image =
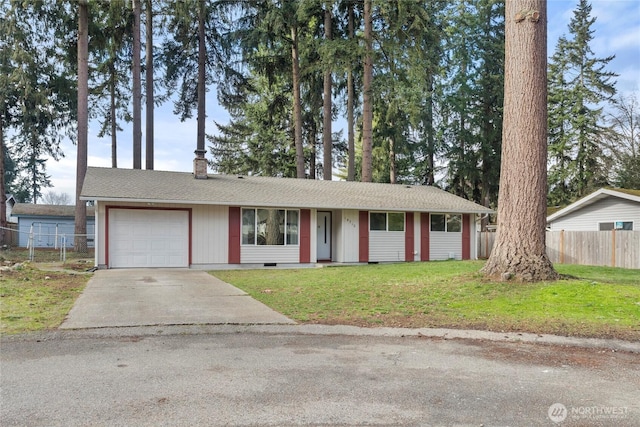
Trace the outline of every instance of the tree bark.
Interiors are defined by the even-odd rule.
[[[6,233],[5,228],[7,224],[6,211],[5,179],[4,156],[4,152],[5,150],[3,125],[4,117],[0,114],[0,245],[4,245]]]
[[[350,60],[347,76],[347,107],[348,141],[348,162],[347,181],[355,181],[355,143],[354,120],[354,94],[353,71],[353,67]],[[348,28],[349,40],[351,43],[354,39],[354,5],[352,1],[349,1],[348,6]]]
[[[205,153],[205,132],[206,104],[205,100],[206,94],[206,59],[205,28],[205,0],[200,0],[198,11],[198,74],[197,97],[198,101],[197,110],[197,142],[196,157],[204,157]]]
[[[547,99],[546,0],[511,0],[506,2],[505,45],[505,79],[502,154],[498,210],[498,227],[496,241],[490,257],[483,269],[484,274],[506,280],[530,281],[553,280],[559,278],[546,254],[545,239],[547,178],[546,174],[547,156]]]
[[[363,88],[363,125],[362,136],[363,140],[362,145],[362,173],[361,182],[372,182],[372,126],[373,118],[371,88],[373,74],[372,53],[372,0],[364,0],[364,32],[365,46],[364,65]]]
[[[154,170],[154,81],[153,74],[154,70],[153,65],[153,21],[152,0],[146,0],[145,3],[146,14],[145,18],[146,32],[146,51],[145,64],[146,68],[145,72],[146,100],[146,130],[145,135],[146,143],[145,148],[146,169],[150,170]]]
[[[433,98],[433,84],[434,80],[433,73],[430,73],[428,77],[429,81],[429,97],[427,100],[426,111],[427,143],[427,158],[428,168],[425,181],[425,185],[434,185],[435,181],[435,145],[434,128],[433,107],[434,103]]]
[[[116,98],[115,87],[116,83],[115,74],[115,69],[112,63],[110,66],[110,81],[109,85],[110,95],[110,117],[111,139],[111,152],[112,168],[117,168],[117,137]]]
[[[293,94],[293,111],[294,133],[294,142],[296,153],[296,174],[297,178],[305,178],[303,141],[302,140],[302,113],[300,87],[300,74],[298,44],[298,34],[297,27],[292,26],[291,30],[292,46],[292,72]]]
[[[77,103],[78,127],[77,154],[75,209],[74,247],[77,252],[86,252],[87,248],[86,228],[86,202],[80,200],[80,196],[82,189],[87,168],[88,122],[88,5],[87,0],[80,0],[78,12],[78,41],[77,45],[78,53],[78,99]]]
[[[389,179],[391,184],[397,184],[397,166],[396,162],[395,141],[395,136],[389,137]],[[391,128],[393,129],[393,124],[391,124]]]
[[[140,0],[132,0],[134,21],[133,26],[133,44],[132,53],[133,57],[132,70],[132,78],[133,86],[132,90],[133,106],[133,169],[141,169],[141,141],[142,137],[141,122],[141,51],[140,28],[141,7]]]
[[[323,99],[323,180],[332,180],[332,72],[327,59],[327,64],[324,73],[324,77],[323,88],[324,90]],[[332,1],[327,1],[324,19],[325,41],[330,41],[332,37],[332,11],[331,13]]]

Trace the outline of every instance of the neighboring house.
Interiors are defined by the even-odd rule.
[[[6,206],[6,218],[7,222],[12,222],[14,223],[18,221],[12,217],[12,210],[15,204],[17,203],[13,195],[9,194],[5,194]]]
[[[16,203],[13,208],[12,214],[18,221],[18,246],[27,247],[32,239],[33,247],[43,247],[58,248],[65,240],[65,246],[70,247],[74,245],[73,235],[75,230],[75,206]],[[88,246],[93,248],[93,238],[95,231],[94,207],[87,207],[87,224]]]
[[[550,230],[602,231],[617,230],[640,230],[640,190],[608,189],[601,189],[548,216],[547,223]]]
[[[170,267],[223,268],[231,265],[238,266],[313,265],[318,262],[353,263],[440,260],[447,259],[475,259],[476,220],[491,210],[434,187],[228,175],[202,175],[199,180],[191,173],[90,167],[87,171],[81,196],[81,200],[94,200],[96,211],[96,265],[102,268],[133,267]]]

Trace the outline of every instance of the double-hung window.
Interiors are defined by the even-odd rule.
[[[299,215],[299,210],[242,208],[242,245],[298,245]]]

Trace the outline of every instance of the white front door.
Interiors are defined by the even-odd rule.
[[[322,261],[331,260],[331,212],[322,212],[318,211],[317,216],[317,260]]]

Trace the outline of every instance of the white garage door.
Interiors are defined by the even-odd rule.
[[[188,231],[188,211],[163,210],[112,209],[109,212],[109,267],[118,268],[145,267],[188,267],[189,240]]]

